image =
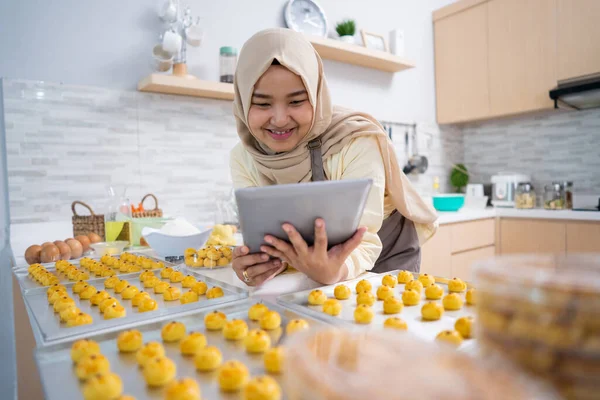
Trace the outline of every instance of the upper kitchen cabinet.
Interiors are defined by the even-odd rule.
[[[492,117],[515,114],[553,108],[554,104],[549,97],[549,90],[555,86],[557,81],[556,64],[556,2],[552,0],[493,0],[488,2],[488,42],[490,109]]]
[[[600,0],[557,0],[557,29],[558,33],[557,44],[557,58],[558,80],[563,80],[600,73],[600,24],[598,20],[600,13]]]
[[[489,103],[487,37],[487,3],[470,1],[475,5],[457,13],[447,14],[453,10],[449,5],[449,11],[441,10],[434,14],[435,66],[437,117],[438,123],[452,123],[484,118],[490,114]]]

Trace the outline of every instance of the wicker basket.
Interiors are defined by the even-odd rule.
[[[84,202],[80,201],[74,201],[71,206],[73,214],[72,218],[73,232],[73,237],[80,235],[87,235],[90,233],[96,233],[101,237],[104,242],[105,238],[105,234],[104,215],[99,215],[95,214],[90,206]],[[83,206],[88,209],[91,215],[82,216],[77,214],[75,207],[78,204]]]
[[[151,210],[146,210],[142,212],[136,212],[132,213],[132,217],[135,218],[159,218],[163,216],[163,212],[162,211],[158,206],[158,202],[157,197],[153,194],[149,193],[151,194],[147,194],[142,198],[141,203],[143,204],[145,200],[149,197],[153,198],[155,202],[155,208]]]

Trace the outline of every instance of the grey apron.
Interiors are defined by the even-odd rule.
[[[407,219],[395,210],[388,218],[384,220],[378,234],[382,242],[383,248],[380,255],[371,271],[378,273],[382,273],[394,270],[401,269],[416,272],[420,272],[421,252],[417,233],[413,222]],[[320,139],[314,139],[308,143],[311,159],[312,181],[321,181],[326,180],[321,151],[321,143]]]

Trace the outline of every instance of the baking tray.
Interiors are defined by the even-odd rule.
[[[94,320],[92,324],[75,327],[68,327],[60,321],[59,315],[54,313],[53,306],[47,302],[47,287],[33,289],[23,292],[24,301],[33,319],[32,323],[36,324],[40,332],[41,345],[46,345],[59,341],[67,340],[88,335],[96,331],[113,330],[125,325],[135,324],[144,321],[196,309],[204,309],[215,305],[247,298],[249,294],[248,290],[231,285],[188,271],[182,271],[206,282],[209,287],[218,286],[222,288],[225,296],[208,300],[205,295],[201,296],[198,302],[185,304],[181,304],[179,300],[173,301],[163,301],[163,294],[155,294],[153,290],[144,288],[139,278],[141,272],[130,274],[120,277],[126,279],[130,284],[148,292],[152,298],[158,302],[158,310],[141,313],[131,305],[131,300],[123,300],[120,294],[114,293],[114,289],[104,289],[104,278],[89,282],[99,290],[105,290],[119,301],[125,307],[127,315],[125,317],[105,320],[96,306],[92,306],[89,300],[80,300],[78,295],[72,293],[73,282],[65,285],[70,297],[74,299],[81,311],[90,314]],[[183,293],[190,290],[182,287],[181,283],[171,283],[171,285],[179,288]],[[160,279],[167,282],[169,279]]]
[[[424,340],[433,341],[439,332],[446,330],[453,330],[455,322],[458,318],[465,316],[475,316],[475,306],[466,305],[465,292],[459,294],[464,302],[463,308],[456,311],[445,311],[441,319],[437,321],[423,321],[421,315],[421,308],[427,302],[431,301],[442,304],[442,300],[427,300],[423,289],[420,303],[415,306],[404,306],[401,312],[397,314],[383,314],[383,301],[377,300],[372,307],[375,314],[371,324],[357,324],[354,320],[354,311],[356,307],[356,283],[363,279],[369,281],[373,287],[372,291],[375,296],[378,288],[382,285],[381,281],[386,274],[379,274],[360,278],[341,283],[349,287],[352,293],[349,299],[340,301],[342,305],[342,312],[337,316],[331,316],[322,312],[322,306],[314,306],[308,305],[308,295],[313,289],[282,295],[277,298],[278,303],[289,308],[329,323],[344,326],[351,329],[383,329],[383,322],[390,317],[399,317],[407,323],[409,331]],[[324,292],[328,298],[334,298],[334,289],[337,284],[317,288]],[[444,288],[444,297],[448,292],[447,285],[448,279],[435,276],[436,283]],[[460,347],[468,351],[475,346],[473,338],[463,341]],[[401,299],[405,284],[398,283],[394,289],[394,296]],[[392,271],[388,273],[397,277],[398,271]],[[413,273],[416,279],[421,275],[417,273]],[[467,283],[468,288],[473,287]]]
[[[144,342],[157,341],[164,344],[166,355],[177,364],[177,378],[189,377],[194,378],[199,384],[203,399],[220,400],[241,399],[240,393],[224,393],[219,390],[216,372],[205,373],[196,371],[192,357],[182,356],[179,350],[179,343],[163,343],[161,337],[161,328],[170,321],[184,322],[188,332],[195,331],[206,335],[208,344],[219,347],[223,355],[223,361],[235,359],[241,361],[248,367],[251,376],[265,375],[262,354],[252,355],[245,352],[243,340],[234,342],[225,340],[220,331],[205,331],[203,319],[205,314],[217,310],[224,312],[229,319],[243,319],[248,323],[249,329],[259,328],[258,323],[248,320],[247,313],[250,306],[259,301],[250,299],[202,310],[195,310],[170,318],[138,324],[133,327],[143,333]],[[36,350],[35,356],[45,394],[47,400],[77,399],[82,397],[82,386],[77,379],[70,356],[71,341]],[[123,393],[134,396],[138,399],[164,399],[164,389],[151,389],[147,387],[135,360],[135,354],[119,354],[115,341],[121,330],[88,337],[99,343],[102,354],[109,359],[112,372],[116,373],[121,377],[124,387]],[[269,309],[279,312],[282,318],[281,328],[270,332],[273,348],[285,340],[284,331],[288,321],[292,319],[303,318],[312,326],[316,327],[325,325],[322,321],[307,317],[273,303],[265,303]],[[282,387],[281,376],[275,374],[271,375]]]
[[[13,271],[18,282],[22,290],[25,291],[32,289],[47,287],[39,283],[29,276],[28,269],[29,265],[25,267],[18,267]],[[40,265],[42,265],[50,272],[54,273],[59,279],[60,284],[74,283],[75,281],[70,280],[65,274],[56,271],[55,263],[45,263]],[[145,254],[131,252],[133,253],[131,254],[142,255],[156,262],[162,262],[167,267],[173,267],[177,264],[170,263],[164,260]],[[86,281],[90,283],[102,281],[107,278],[92,276]],[[129,272],[121,272],[117,269],[115,269],[116,275],[124,277],[136,274],[136,272],[133,273]],[[69,260],[69,262],[79,268],[81,259]],[[90,258],[96,261],[100,261],[100,258]]]

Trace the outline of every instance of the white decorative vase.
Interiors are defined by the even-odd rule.
[[[339,40],[348,43],[353,44],[355,43],[354,36],[352,35],[344,35],[339,37]]]

